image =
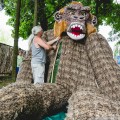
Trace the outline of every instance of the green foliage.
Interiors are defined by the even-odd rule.
[[[113,0],[75,0],[79,2],[81,2],[86,6],[90,6],[91,8],[91,13],[96,15],[98,18],[98,25],[102,25],[103,23],[103,21],[105,21],[107,25],[111,25],[113,27],[113,31],[115,32],[120,31],[119,23],[120,21],[120,4],[117,4],[113,3]],[[58,10],[63,7],[70,2],[72,1],[70,0],[38,0],[39,5],[38,12],[38,20],[41,25],[45,28],[45,30],[53,28],[54,22],[54,13]],[[20,37],[22,37],[26,39],[31,32],[31,29],[33,25],[34,17],[34,0],[22,0],[21,11],[20,29],[19,34],[20,32]],[[5,0],[5,6],[6,14],[10,15],[11,17],[8,22],[8,24],[14,27],[16,10],[16,1],[18,0]],[[14,35],[14,30],[13,33]]]
[[[33,24],[33,16],[34,6],[34,2],[32,1],[26,0],[22,0],[21,9],[21,13],[20,24],[20,28],[19,32],[21,37],[26,38],[27,38],[30,33],[31,28]],[[16,14],[16,6],[17,0],[11,0],[13,1],[6,0],[5,3],[5,8],[6,14],[11,16],[12,17],[8,20],[7,24],[11,25],[14,29],[15,24]],[[13,30],[13,34],[12,36],[14,35],[14,31]]]
[[[107,18],[104,20],[106,20],[106,24],[109,25],[110,25],[114,28],[113,31],[115,33],[119,31],[120,31],[120,25],[119,27],[120,20],[120,16],[119,18],[120,14],[120,4],[112,4],[109,10],[111,12],[108,12],[107,16],[106,14]]]
[[[53,28],[54,18],[55,17],[53,17],[55,12],[62,8],[67,4],[72,1],[70,0],[62,0],[64,1],[60,0],[45,0],[46,8],[45,6],[46,12],[46,14],[48,22],[48,29],[52,29]]]

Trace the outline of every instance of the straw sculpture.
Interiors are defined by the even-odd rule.
[[[61,52],[60,61],[56,77],[56,83],[47,83],[35,85],[32,84],[32,77],[30,63],[30,55],[23,61],[22,68],[17,77],[17,82],[9,85],[5,87],[0,90],[0,120],[42,120],[46,116],[59,112],[63,107],[67,107],[67,111],[65,120],[120,120],[120,69],[113,58],[111,49],[105,38],[101,34],[97,33],[94,24],[97,21],[94,21],[89,7],[85,6],[85,8],[81,3],[73,2],[66,6],[55,14],[55,18],[56,22],[53,30],[49,30],[45,32],[43,37],[48,41],[53,39],[54,36],[58,36],[65,32],[71,32],[71,30],[67,28],[71,20],[66,18],[78,12],[77,10],[85,11],[85,14],[81,13],[80,15],[81,17],[79,22],[78,17],[72,17],[72,22],[78,22],[78,24],[83,25],[85,22],[86,29],[85,38],[83,34],[78,41],[77,36],[73,36],[69,33],[66,35],[62,35],[60,42],[62,42],[62,48]],[[48,53],[50,66],[49,67],[47,81],[49,81],[53,66],[55,52],[50,52],[52,53]],[[77,11],[69,15],[68,10],[72,10]],[[76,34],[80,33],[76,29]],[[67,20],[67,24],[63,21]],[[61,24],[64,27],[60,27]],[[65,16],[67,12],[67,17]],[[83,20],[85,16],[85,21]],[[80,32],[81,35],[81,29]]]
[[[11,46],[3,44],[4,43],[0,43],[0,74],[1,76],[7,74],[11,74],[12,72],[12,56],[13,58],[12,52],[13,50]]]

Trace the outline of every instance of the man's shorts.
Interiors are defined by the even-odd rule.
[[[31,64],[33,76],[34,82],[34,84],[39,83],[41,84],[44,83],[44,79],[45,69],[45,63],[41,63],[39,64]]]

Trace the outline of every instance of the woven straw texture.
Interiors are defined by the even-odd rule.
[[[18,73],[17,77],[16,82],[23,82],[26,83],[24,82],[28,83],[32,83],[33,79],[31,67],[31,51],[29,51],[26,57],[23,59],[21,67],[19,72]]]
[[[104,37],[97,33],[92,33],[87,39],[85,44],[82,44],[75,42],[65,35],[61,40],[62,44],[62,53],[60,59],[60,63],[58,68],[58,72],[56,78],[56,83],[47,83],[40,85],[36,85],[30,84],[32,78],[30,69],[30,57],[23,62],[23,67],[17,79],[23,82],[17,82],[6,87],[0,90],[0,120],[41,120],[44,116],[49,115],[52,111],[56,111],[63,107],[68,101],[68,108],[66,120],[120,120],[119,100],[120,90],[119,92],[120,69],[114,60],[112,55],[112,51]],[[48,80],[50,79],[50,75],[53,67],[53,61],[56,53],[52,52],[48,54],[50,60],[50,64],[48,74]],[[44,35],[47,41],[53,39],[53,31],[49,30]]]
[[[76,92],[70,97],[69,101],[68,112],[66,116],[67,116],[65,120],[120,120],[120,105],[117,101],[113,101],[109,99],[109,98],[102,94],[97,90],[95,89],[91,89],[93,90],[89,89],[81,88],[82,89],[78,89],[80,90]]]
[[[13,52],[12,54],[13,50],[12,47],[4,44],[0,43],[0,74],[3,74],[7,73],[11,74],[12,72],[12,62]]]

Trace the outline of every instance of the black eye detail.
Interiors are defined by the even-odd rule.
[[[75,16],[73,17],[76,19],[79,17]]]

